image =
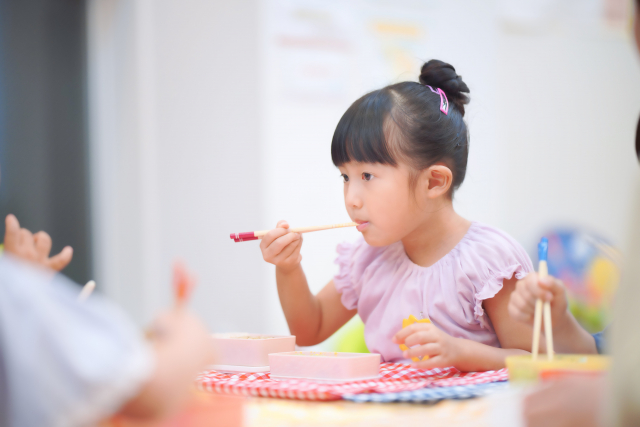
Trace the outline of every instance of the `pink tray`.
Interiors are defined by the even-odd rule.
[[[283,380],[290,379],[304,379],[322,382],[343,382],[377,378],[379,374],[380,362],[380,354],[326,352],[294,351],[285,353],[269,354],[269,363],[271,370],[271,379]]]
[[[216,365],[210,367],[213,369],[232,372],[263,372],[269,370],[269,353],[287,352],[295,350],[295,336],[280,336],[242,333],[231,333],[229,334],[213,334],[213,339],[216,351]]]

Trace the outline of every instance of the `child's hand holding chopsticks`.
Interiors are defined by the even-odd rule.
[[[533,322],[536,300],[540,299],[544,302],[550,302],[551,310],[552,322],[554,326],[559,325],[566,321],[569,314],[566,290],[562,281],[551,276],[544,278],[539,278],[538,273],[532,272],[524,278],[517,281],[515,291],[511,294],[508,307],[509,313],[513,319],[529,324]]]
[[[302,242],[302,234],[288,231],[289,225],[286,221],[282,220],[277,223],[276,228],[268,232],[261,240],[260,247],[264,260],[274,265],[284,271],[288,271],[292,270],[300,264],[302,257],[300,253]]]
[[[544,302],[549,302],[552,320],[553,340],[556,351],[563,353],[594,354],[598,352],[593,336],[581,327],[568,309],[568,302],[567,293],[562,281],[551,276],[544,278],[539,278],[538,273],[530,273],[524,278],[517,281],[515,290],[511,293],[508,309],[511,318],[524,323],[533,324],[536,300],[540,299]]]

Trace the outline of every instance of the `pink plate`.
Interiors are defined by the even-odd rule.
[[[283,380],[290,379],[303,379],[321,382],[329,382],[334,383],[377,378],[379,376],[380,354],[328,352],[294,351],[285,353],[269,354],[269,364],[271,368],[271,379]]]

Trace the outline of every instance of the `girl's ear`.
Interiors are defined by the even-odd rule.
[[[433,199],[448,194],[451,187],[453,178],[451,169],[444,164],[438,163],[424,170],[422,179],[424,184],[426,185],[425,191],[427,197]]]

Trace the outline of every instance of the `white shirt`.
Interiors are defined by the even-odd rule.
[[[76,300],[80,288],[64,276],[58,275],[53,277],[5,254],[0,260],[0,426],[77,426],[92,425],[112,414],[138,392],[153,370],[152,354],[141,333],[117,307],[95,294],[81,304]]]

